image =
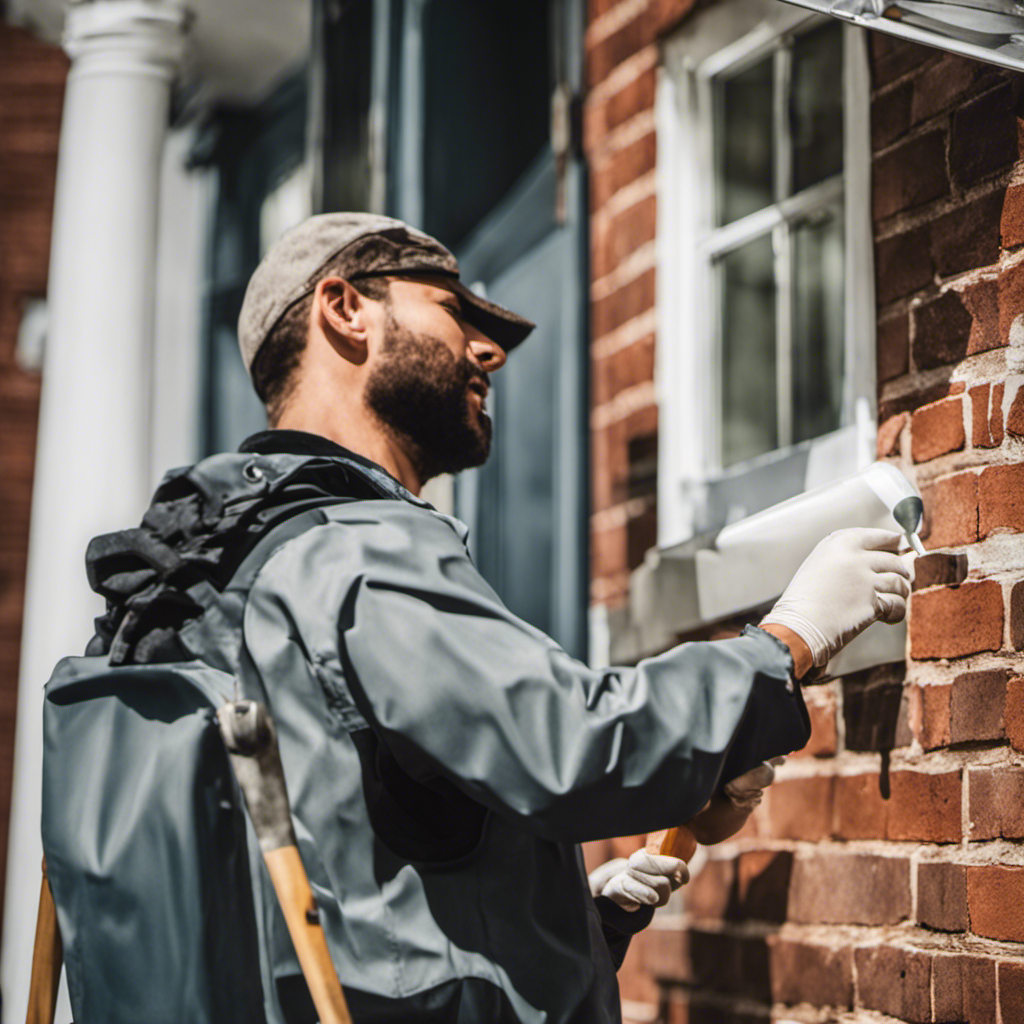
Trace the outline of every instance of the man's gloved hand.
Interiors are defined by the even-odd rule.
[[[760,804],[764,791],[774,780],[776,767],[784,763],[785,758],[780,756],[767,761],[725,784],[706,806],[686,825],[702,845],[712,845],[723,841],[733,835],[741,829],[754,809]]]
[[[689,881],[689,871],[686,862],[678,858],[654,854],[641,849],[634,852],[629,859],[619,858],[608,862],[595,869],[588,877],[591,892],[593,896],[605,896],[627,911],[634,912],[644,905],[661,906],[667,903],[671,893]]]
[[[880,529],[852,528],[834,532],[819,542],[803,563],[779,600],[761,623],[785,626],[804,640],[811,652],[814,666],[821,669],[847,643],[878,619],[893,625],[904,618],[910,590],[910,570],[896,552],[901,539],[900,533]]]

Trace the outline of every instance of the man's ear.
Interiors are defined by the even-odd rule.
[[[314,291],[313,308],[314,324],[318,325],[336,350],[345,358],[354,363],[362,364],[368,356],[369,338],[368,300],[352,286],[350,282],[340,277],[328,277],[319,281]]]

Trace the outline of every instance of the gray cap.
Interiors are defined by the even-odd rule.
[[[536,326],[530,321],[473,293],[458,280],[458,264],[451,252],[432,237],[398,220],[374,214],[344,212],[315,215],[290,230],[272,245],[249,281],[238,321],[238,339],[244,364],[249,371],[257,351],[279,321],[293,305],[313,292],[328,262],[334,265],[339,276],[356,282],[363,276],[434,274],[449,277],[462,300],[465,319],[508,352],[521,342]]]

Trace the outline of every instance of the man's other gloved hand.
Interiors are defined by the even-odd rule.
[[[896,553],[902,534],[880,529],[852,528],[834,532],[819,542],[803,563],[782,596],[762,623],[783,625],[801,637],[810,649],[815,667],[822,668],[846,644],[876,620],[894,624],[904,619],[910,588],[910,569]]]
[[[764,791],[774,780],[776,767],[784,763],[785,757],[776,757],[754,768],[724,785],[703,810],[686,824],[700,844],[711,845],[721,842],[735,834],[741,829],[754,809],[760,804]]]
[[[629,859],[619,858],[608,862],[595,869],[588,877],[591,893],[595,896],[605,896],[627,911],[633,912],[646,905],[659,906],[666,904],[671,894],[689,880],[689,871],[685,861],[674,857],[652,854],[641,848],[634,852]]]

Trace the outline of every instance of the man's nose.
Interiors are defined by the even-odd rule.
[[[491,373],[499,369],[505,364],[507,356],[505,352],[499,345],[483,334],[476,333],[470,339],[469,344],[470,352],[485,372]]]

